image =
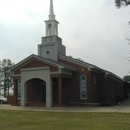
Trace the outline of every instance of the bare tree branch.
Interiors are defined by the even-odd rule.
[[[115,0],[115,5],[117,8],[121,8],[123,5],[124,7],[130,5],[130,0]]]
[[[6,96],[6,93],[7,91],[9,96],[9,88],[12,87],[13,83],[12,75],[9,73],[7,73],[7,70],[15,64],[10,60],[8,59],[2,59],[4,60],[0,61],[0,90],[3,89],[4,91],[4,96]]]

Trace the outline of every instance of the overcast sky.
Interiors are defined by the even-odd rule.
[[[56,20],[60,22],[59,27],[59,37],[61,37],[66,48],[68,56],[73,56],[73,58],[80,58],[86,62],[93,64],[101,68],[112,72],[121,77],[129,74],[130,68],[130,62],[124,58],[129,57],[129,45],[125,38],[130,38],[130,30],[128,24],[129,19],[130,21],[130,7],[123,8],[121,9],[117,9],[114,4],[114,0],[97,0],[99,1],[91,0],[53,0],[54,8],[54,12],[56,16]],[[48,20],[50,0],[0,0],[0,60],[8,58],[14,62],[17,63],[32,54],[37,54],[37,45],[41,43],[41,37],[45,36],[45,23],[42,21]]]

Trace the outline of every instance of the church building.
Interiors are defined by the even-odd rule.
[[[38,55],[33,54],[29,56],[14,66],[9,70],[13,74],[14,88],[14,95],[12,99],[13,101],[12,105],[29,106],[38,106],[49,107],[60,106],[77,105],[81,105],[98,104],[101,102],[114,102],[119,95],[122,99],[124,96],[124,83],[122,79],[116,75],[108,71],[102,69],[96,66],[80,60],[81,59],[75,59],[66,55],[66,47],[62,43],[62,39],[58,35],[58,26],[59,22],[55,18],[53,7],[53,2],[54,1],[50,0],[50,10],[49,19],[45,21],[46,29],[46,36],[41,38],[41,44],[38,45]]]

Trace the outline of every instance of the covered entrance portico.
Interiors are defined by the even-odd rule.
[[[28,81],[25,83],[27,88],[27,106],[46,106],[46,82],[40,79],[36,78],[34,79],[32,79]],[[58,99],[62,98],[62,93],[60,88],[62,87],[62,83],[59,88],[59,82],[61,82],[58,77],[53,77],[55,78],[51,78],[52,84],[52,102],[53,102],[52,106],[61,106],[62,102],[63,101]]]
[[[40,79],[34,78],[36,79],[32,79],[26,82],[27,92],[27,106],[45,106],[46,104],[46,82]]]
[[[21,106],[31,105],[32,102],[33,106],[44,106],[48,107],[55,106],[62,106],[64,105],[62,99],[63,101],[63,87],[62,82],[63,78],[62,73],[53,75],[52,73],[51,75],[50,68],[48,67],[41,67],[37,68],[21,69]],[[69,78],[72,76],[68,76]]]
[[[37,82],[39,78],[40,79],[45,82],[38,82],[40,83],[36,82],[35,84],[37,88],[37,100],[40,100],[39,94],[40,94],[38,89],[43,86],[41,85],[44,83],[46,83],[46,107],[51,107],[53,103],[52,96],[52,82],[50,76],[50,68],[48,67],[39,67],[37,68],[31,68],[21,69],[21,106],[26,106],[27,104],[27,84],[29,83],[29,79],[31,82],[31,79],[35,79],[36,80],[32,80],[32,82],[37,80]],[[45,88],[44,89],[45,91]],[[44,98],[43,99],[44,101]]]
[[[13,73],[14,87],[14,101],[12,105],[19,105],[19,102],[22,107],[29,105],[30,102],[33,103],[33,106],[44,106],[48,107],[55,106],[62,106],[64,105],[63,100],[63,81],[62,81],[64,77],[71,78],[72,76],[72,72],[78,70],[76,69],[57,62],[47,60],[43,58],[33,55],[31,55],[26,59],[21,62],[10,69],[10,72]]]

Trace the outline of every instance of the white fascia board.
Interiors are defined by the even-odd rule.
[[[105,72],[105,76],[116,80],[122,82],[123,82],[123,79],[116,75],[110,72]]]
[[[101,70],[101,69],[93,65],[88,64],[84,62],[76,60],[76,59],[65,56],[58,54],[59,58],[63,59],[64,61],[64,59],[71,62],[81,66],[85,67],[89,69],[95,68],[96,69]]]
[[[45,47],[49,46],[47,47],[54,45],[56,45],[54,44],[58,42],[51,42],[49,43],[43,44],[39,44],[38,46]],[[51,36],[47,36],[45,37],[49,37]]]
[[[31,59],[33,55],[29,56],[29,57],[21,61],[15,65],[11,69],[9,69],[10,72],[13,70],[14,71],[18,69],[21,67],[26,64],[29,63],[35,59]],[[30,59],[30,60],[29,59]],[[29,60],[29,61],[28,60]]]
[[[73,71],[78,71],[76,70],[78,69],[67,66],[59,66],[60,69],[67,69]]]
[[[58,24],[60,23],[56,20],[46,20],[43,22],[47,22],[54,21],[58,23]]]
[[[36,57],[39,58],[42,62],[44,60],[45,62],[49,64],[54,66],[54,65],[59,68],[62,69],[66,68],[70,70],[76,71],[78,69],[64,65],[57,64],[46,59],[42,59],[40,57]]]
[[[62,66],[53,62],[49,61],[50,60],[45,59],[35,56],[36,59],[40,59],[38,60],[42,62],[44,61],[46,63],[56,67],[65,67],[63,66]]]
[[[106,77],[108,75],[112,75],[112,77],[115,79],[119,79],[117,80],[123,81],[123,79],[116,75],[108,71],[102,69],[94,65],[92,65],[85,63],[81,61],[76,60],[76,59],[65,56],[58,54],[59,58],[60,58],[64,60],[66,60],[79,65],[82,66],[86,67],[90,70],[93,69],[93,68],[105,73]],[[110,77],[110,76],[109,76],[109,77]]]
[[[69,57],[58,54],[59,58],[63,59],[64,60],[70,61],[71,62],[85,67],[90,68],[90,66],[80,62],[81,61],[78,61],[72,58],[69,58]]]
[[[110,75],[110,73],[109,72],[105,72],[105,76]]]
[[[63,66],[59,65],[60,70],[61,69],[66,68]]]
[[[26,71],[32,71],[45,70],[50,70],[50,67],[37,67],[35,68],[28,68],[20,69],[20,71],[23,71],[21,72]]]
[[[28,63],[29,63],[35,59],[36,59],[42,62],[44,61],[44,62],[56,67],[63,67],[64,69],[64,66],[62,66],[47,60],[34,55],[33,53],[32,55],[31,55],[27,58],[23,60],[10,69],[9,72],[12,71],[14,71],[20,68]]]

